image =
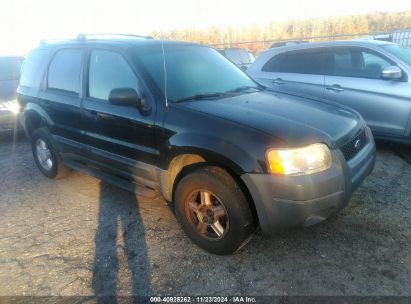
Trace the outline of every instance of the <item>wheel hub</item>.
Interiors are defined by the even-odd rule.
[[[214,212],[209,208],[206,207],[202,209],[204,210],[199,210],[198,213],[198,215],[202,222],[208,225],[210,225],[214,223],[215,221],[214,216]]]
[[[213,194],[207,191],[196,191],[191,195],[189,196],[189,200],[186,204],[189,210],[194,216],[191,220],[196,229],[205,237],[215,239],[222,238],[226,233],[228,229],[228,221],[227,212],[224,206],[218,198]]]

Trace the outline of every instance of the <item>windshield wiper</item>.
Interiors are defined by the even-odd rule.
[[[173,101],[175,103],[187,101],[198,100],[210,98],[213,98],[226,96],[229,94],[227,93],[219,93],[215,92],[217,93],[210,93],[198,94],[191,96],[178,99]]]
[[[262,89],[261,87],[257,86],[241,86],[243,87],[239,87],[235,89],[229,91],[226,93],[238,92],[242,92],[247,91],[251,89],[257,90],[258,91]]]

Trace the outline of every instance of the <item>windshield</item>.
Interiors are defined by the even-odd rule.
[[[383,45],[382,48],[384,49],[408,64],[411,65],[411,49],[407,49],[397,46],[399,45],[394,44],[390,44],[388,45]]]
[[[166,90],[168,100],[175,101],[188,98],[192,96],[214,93],[224,93],[238,89],[247,87],[258,88],[257,84],[238,68],[215,50],[207,47],[189,46],[164,46],[165,50],[165,60],[167,84]],[[161,48],[154,50],[150,49],[150,52],[144,52],[138,56],[147,71],[164,95],[164,67],[163,54]]]

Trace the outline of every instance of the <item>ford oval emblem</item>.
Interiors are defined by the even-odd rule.
[[[354,146],[356,150],[357,148],[357,150],[361,148],[362,142],[361,144],[361,140],[357,139],[359,140],[356,140]]]

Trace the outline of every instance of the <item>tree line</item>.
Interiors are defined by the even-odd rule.
[[[194,29],[189,29],[171,30],[164,33],[156,32],[152,33],[153,37],[167,39],[188,41],[206,44],[220,44],[232,47],[239,46],[244,47],[256,53],[268,47],[270,43],[264,41],[301,39],[299,38],[306,37],[343,35],[374,32],[390,32],[394,30],[411,27],[411,10],[400,12],[375,12],[370,14],[351,16],[341,16],[321,18],[315,18],[303,20],[291,20],[283,22],[270,22],[264,26],[258,25],[235,27],[212,27],[204,30]],[[236,44],[236,42],[252,42],[245,44]]]

